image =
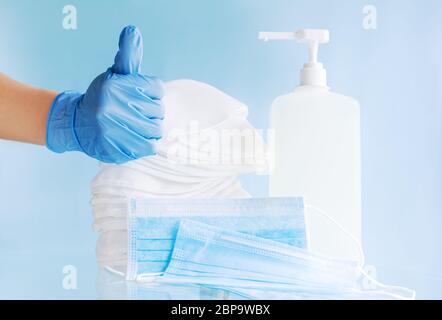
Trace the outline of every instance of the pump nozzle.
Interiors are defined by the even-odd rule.
[[[327,86],[326,75],[326,71],[321,63],[318,62],[318,53],[319,45],[327,43],[330,41],[330,35],[328,30],[318,29],[302,29],[295,32],[259,32],[259,39],[264,41],[275,40],[295,40],[295,41],[308,43],[309,47],[309,62],[305,64],[303,69],[301,72],[301,85]]]

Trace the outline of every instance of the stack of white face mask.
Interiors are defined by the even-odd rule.
[[[102,170],[91,183],[94,220],[93,226],[95,230],[101,233],[97,245],[97,256],[101,266],[106,266],[121,270],[125,270],[127,255],[127,225],[128,199],[133,197],[152,198],[245,198],[249,196],[238,180],[238,175],[265,170],[266,163],[264,145],[261,137],[247,120],[248,107],[210,85],[190,80],[177,80],[166,84],[164,102],[166,110],[166,117],[164,123],[164,138],[159,142],[157,155],[145,158],[122,165],[101,164]]]

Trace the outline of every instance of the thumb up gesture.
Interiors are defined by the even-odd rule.
[[[47,126],[47,147],[54,152],[61,153],[69,151],[78,151],[103,162],[120,164],[132,160],[156,154],[156,144],[162,137],[162,122],[164,118],[164,108],[161,101],[163,94],[163,83],[156,78],[141,74],[141,64],[143,53],[143,42],[141,33],[136,27],[128,26],[121,33],[119,40],[119,49],[112,67],[95,79],[91,84],[85,94],[73,92],[64,92],[55,99],[48,117]]]

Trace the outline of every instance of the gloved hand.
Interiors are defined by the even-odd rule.
[[[122,30],[119,41],[119,50],[116,56],[114,65],[104,73],[100,75],[93,81],[85,94],[73,92],[64,92],[57,97],[52,106],[48,117],[46,143],[48,148],[53,151],[59,153],[70,151],[79,151],[103,162],[120,164],[128,161],[155,154],[157,141],[162,137],[162,121],[164,117],[164,110],[161,100],[163,96],[163,83],[158,79],[140,74],[140,68],[143,52],[143,43],[140,31],[131,25]]]

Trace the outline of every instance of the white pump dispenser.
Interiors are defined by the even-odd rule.
[[[275,40],[295,40],[299,42],[304,42],[309,44],[309,62],[305,64],[301,72],[301,85],[321,86],[326,88],[327,84],[327,76],[326,71],[323,67],[322,63],[318,63],[318,55],[319,45],[328,43],[330,39],[329,32],[328,30],[312,29],[303,29],[296,32],[262,32],[259,34],[259,38],[264,41]]]
[[[258,35],[261,40],[294,40],[309,44],[309,62],[305,64],[301,72],[300,86],[291,93],[277,98],[273,104],[271,114],[271,127],[275,132],[275,143],[274,147],[275,157],[274,169],[270,177],[270,195],[275,197],[286,196],[304,196],[307,203],[324,211],[360,242],[362,237],[360,145],[360,110],[358,102],[351,98],[331,92],[327,86],[327,74],[322,64],[318,62],[318,49],[320,44],[329,43],[329,30],[305,29],[295,32],[263,32]],[[331,222],[307,210],[306,218],[311,250],[316,253],[343,259],[357,260],[359,256],[358,248],[348,241],[348,237]]]

